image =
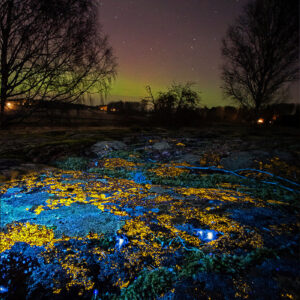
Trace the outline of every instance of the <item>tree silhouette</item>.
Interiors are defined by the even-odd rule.
[[[199,93],[193,89],[194,83],[188,82],[184,84],[174,83],[168,88],[167,92],[159,92],[157,98],[154,98],[150,86],[147,86],[146,89],[149,95],[154,107],[154,112],[162,114],[172,114],[179,115],[185,112],[194,111],[198,107],[201,100]]]
[[[105,93],[116,73],[116,65],[112,50],[108,44],[107,37],[102,34],[98,18],[98,1],[80,0],[0,0],[0,80],[1,84],[0,99],[1,123],[3,123],[7,104],[17,101],[22,103],[22,111],[32,108],[35,100],[48,100],[75,101],[85,93],[94,92]]]
[[[298,79],[299,71],[299,0],[282,1],[278,0],[256,0],[246,5],[244,12],[228,30],[226,37],[222,40],[222,55],[224,59],[224,64],[222,68],[223,89],[226,96],[235,100],[243,106],[254,108],[258,111],[262,107],[277,100],[288,87],[291,82]]]

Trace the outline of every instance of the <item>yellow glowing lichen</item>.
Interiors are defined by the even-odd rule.
[[[178,167],[183,166],[191,166],[187,163],[176,163],[172,162],[174,163],[165,164],[161,164],[158,168],[148,170],[151,172],[155,173],[157,176],[162,177],[175,177],[180,175],[184,173],[189,173],[190,171],[186,169],[182,168],[178,168]]]
[[[118,233],[124,235],[128,238],[128,244],[119,250],[126,259],[125,266],[138,272],[145,268],[144,261],[149,261],[147,268],[156,268],[162,266],[167,256],[184,247],[195,249],[214,251],[229,253],[238,247],[245,249],[258,248],[263,246],[263,239],[256,229],[244,226],[233,220],[223,212],[219,213],[213,209],[222,208],[221,204],[214,204],[209,201],[216,200],[229,205],[232,203],[245,204],[253,206],[265,206],[264,202],[234,190],[235,186],[224,183],[223,187],[228,189],[182,188],[172,188],[172,193],[160,194],[153,192],[151,184],[141,185],[131,180],[119,179],[105,177],[105,182],[98,181],[97,175],[90,174],[88,181],[82,172],[56,172],[46,174],[41,182],[37,174],[33,174],[22,179],[22,184],[29,191],[38,188],[48,189],[49,197],[44,205],[37,206],[34,210],[35,214],[46,213],[50,209],[58,209],[63,206],[69,206],[73,203],[91,204],[102,210],[108,211],[113,214],[125,218],[125,224]],[[1,243],[0,253],[10,248],[14,243],[19,241],[38,246],[45,246],[49,254],[43,254],[50,262],[53,257],[53,244],[57,242],[69,240],[70,236],[55,240],[53,231],[45,227],[28,223],[24,224],[17,223],[8,227],[7,233],[0,233]],[[66,287],[68,289],[75,285],[83,288],[81,293],[93,289],[95,284],[88,276],[88,268],[86,262],[79,258],[78,254],[73,253],[57,259],[70,279]],[[200,238],[191,232],[177,229],[179,224],[191,224],[196,221],[200,228],[209,229],[219,232],[218,238],[209,242],[204,243]],[[177,176],[188,170],[176,168],[179,164],[162,164],[158,169],[151,170],[158,176]],[[98,256],[100,260],[104,259],[109,252],[114,250],[105,251],[99,247],[93,247],[92,252]],[[246,295],[247,287],[240,283],[236,283],[236,291],[240,298]],[[118,160],[110,160],[105,167],[112,168],[126,165],[124,161]],[[92,233],[83,238],[76,238],[84,241],[90,239],[101,239],[99,235]],[[129,281],[124,282],[119,278],[115,285],[120,288],[124,288],[129,285]],[[137,206],[143,206],[139,217],[133,217]],[[59,285],[54,285],[54,293],[61,293]],[[5,191],[16,183],[10,183],[4,186]],[[135,167],[134,163],[128,162],[127,167]],[[182,267],[177,265],[177,271]],[[189,166],[185,163],[180,165]]]
[[[261,207],[265,206],[264,202],[260,199],[250,197],[250,196],[234,190],[224,190],[208,188],[176,188],[175,190],[177,193],[182,194],[188,196],[192,195],[197,197],[197,198],[209,200],[217,200],[229,202],[237,202],[244,203],[248,202],[255,205],[256,206]]]
[[[114,285],[120,288],[120,289],[125,288],[129,285],[130,281],[124,282],[119,278],[118,280]]]
[[[62,260],[61,265],[66,271],[66,272],[70,277],[71,281],[67,283],[67,289],[71,288],[73,286],[81,286],[85,288],[85,290],[91,290],[94,286],[94,282],[93,282],[88,278],[87,274],[88,270],[86,266],[86,262],[84,260],[80,259],[79,258],[78,254],[70,254],[65,256],[63,262]]]
[[[248,299],[249,298],[249,294],[251,290],[249,285],[243,280],[239,279],[233,279],[233,283],[236,291],[235,296],[236,297],[244,299]]]
[[[200,161],[199,161],[201,165],[206,166],[214,166],[223,167],[220,164],[220,162],[221,158],[219,154],[214,153],[210,152],[206,153],[204,153],[201,157]]]
[[[48,229],[44,226],[28,223],[23,224],[21,223],[15,223],[8,226],[7,233],[0,232],[0,253],[6,250],[11,248],[16,242],[23,242],[27,243],[32,246],[38,246],[51,245],[55,242],[54,235],[53,231]]]
[[[128,161],[124,159],[118,158],[106,158],[99,161],[99,165],[109,169],[122,168],[126,168],[130,169],[135,168],[140,164],[135,164],[134,162]]]

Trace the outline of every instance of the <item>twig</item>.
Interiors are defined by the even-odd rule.
[[[194,247],[192,248],[187,248],[182,238],[177,234],[177,237],[181,243],[184,249],[188,251],[196,251],[196,252],[200,251],[200,250]]]
[[[285,181],[293,185],[299,186],[300,188],[300,184],[298,184],[298,183],[282,177],[280,176],[275,175],[272,173],[266,171],[254,169],[248,168],[244,169],[238,169],[233,171],[238,172],[248,171],[260,173],[269,175],[270,176],[276,178],[280,180]]]
[[[216,166],[206,167],[198,167],[180,166],[176,166],[176,168],[181,168],[193,170],[207,170],[225,173],[229,174],[245,179],[253,181],[255,181],[258,179],[250,178],[239,174],[237,173],[243,171],[248,170],[254,170],[258,172],[260,172],[260,170],[250,169],[240,169],[232,171],[220,168],[214,167]],[[268,184],[275,185],[283,189],[287,190],[291,192],[300,193],[300,191],[290,188],[280,184],[278,182],[274,182],[259,180],[263,183]],[[290,181],[290,180],[280,177],[268,172],[264,171],[261,173],[265,173],[271,176],[295,185],[300,186],[298,183]]]

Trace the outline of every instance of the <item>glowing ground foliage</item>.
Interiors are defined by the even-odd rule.
[[[106,158],[104,159],[99,161],[98,164],[100,166],[104,166],[102,167],[110,169],[121,168],[125,168],[130,169],[135,168],[139,165],[121,158]]]
[[[36,246],[53,245],[54,239],[54,235],[52,230],[48,230],[45,226],[35,225],[37,224],[31,224],[27,222],[24,224],[20,223],[16,223],[9,225],[7,229],[7,233],[0,232],[0,238],[1,242],[0,247],[0,252],[4,251],[11,248],[16,242],[22,242],[30,244],[28,245]]]
[[[192,281],[201,283],[202,277],[208,274],[231,285],[233,290],[232,295],[238,299],[248,298],[255,286],[249,283],[249,278],[237,274],[260,265],[266,259],[272,260],[286,255],[286,248],[294,248],[295,244],[287,245],[278,240],[280,235],[295,236],[300,224],[287,224],[285,219],[276,223],[273,217],[273,207],[289,207],[289,203],[271,199],[266,201],[237,190],[241,186],[224,182],[216,188],[175,187],[171,186],[163,187],[149,184],[138,184],[132,180],[104,176],[94,173],[57,170],[33,174],[2,185],[0,199],[9,208],[23,199],[24,205],[14,208],[19,211],[15,221],[3,224],[3,229],[0,233],[1,243],[0,248],[2,261],[8,265],[13,263],[16,269],[21,268],[15,258],[9,261],[22,242],[40,250],[35,269],[25,267],[26,280],[30,282],[39,274],[38,270],[52,266],[56,270],[52,279],[47,279],[42,289],[53,295],[67,295],[71,293],[79,297],[91,297],[93,293],[108,299],[126,298],[149,293],[154,297],[172,294],[180,289],[178,282]],[[175,166],[189,166],[189,164],[162,164],[148,171],[160,176],[176,177],[188,171]],[[122,168],[136,168],[142,165],[121,159],[103,159],[97,163],[100,167],[109,169]],[[76,236],[77,226],[87,226],[89,222],[102,222],[114,224],[114,232],[103,232],[103,228],[95,226],[88,235]],[[78,205],[82,207],[90,207],[91,217],[79,222],[84,217],[77,214]],[[215,296],[210,290],[200,292],[195,284],[191,290],[192,295]],[[65,235],[59,231],[65,221],[75,234]],[[41,204],[34,196],[39,190],[49,195]],[[4,276],[1,280],[1,286],[11,289]],[[156,289],[149,291],[151,284],[147,281],[158,282]],[[66,219],[60,218],[66,209],[70,209],[71,215],[63,215]],[[7,219],[5,212],[1,211],[4,223]],[[289,291],[284,291],[288,296],[293,294]],[[4,270],[4,275],[9,274],[9,270]],[[120,227],[117,226],[116,220],[120,221]]]
[[[162,177],[175,177],[184,173],[189,173],[189,170],[178,168],[178,166],[190,166],[189,164],[185,163],[180,163],[182,164],[176,163],[172,163],[168,164],[162,164],[157,168],[148,170],[151,172],[155,173],[157,176]]]

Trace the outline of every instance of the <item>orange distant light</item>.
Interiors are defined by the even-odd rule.
[[[258,124],[263,124],[264,123],[264,119],[263,118],[259,118],[257,121]]]
[[[11,109],[12,107],[13,109],[13,104],[11,102],[7,102],[6,104],[7,108]]]

